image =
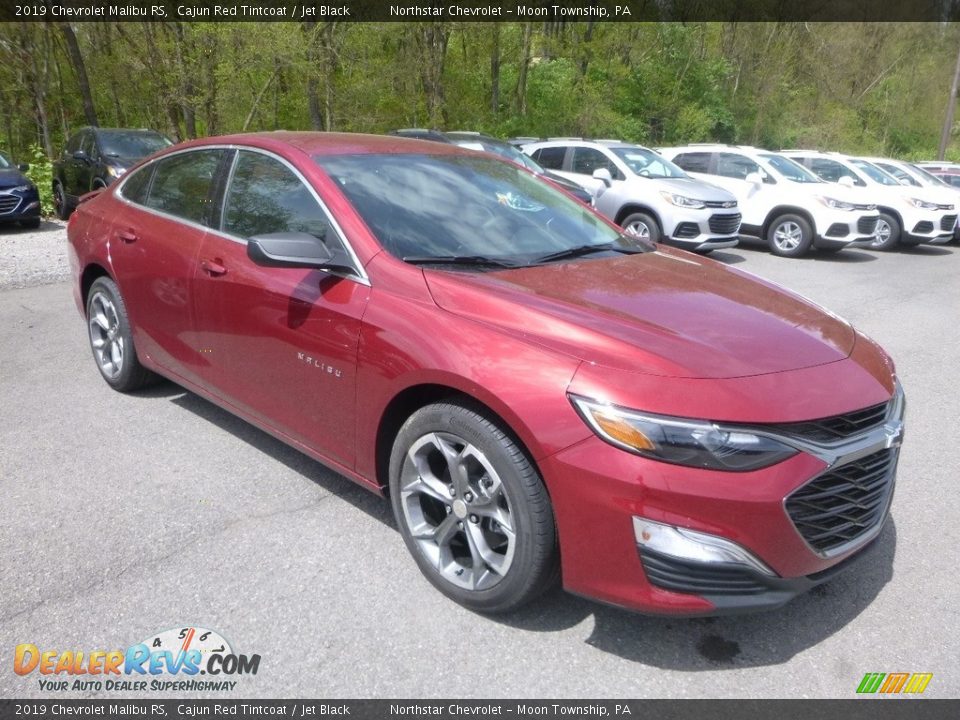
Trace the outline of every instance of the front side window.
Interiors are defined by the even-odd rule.
[[[819,183],[823,181],[800,164],[784,156],[771,153],[766,153],[759,156],[778,172],[785,178],[791,181],[801,183]]]
[[[256,235],[286,232],[302,232],[325,240],[329,227],[329,221],[321,206],[305,184],[291,169],[277,159],[256,152],[240,151],[224,203],[223,231],[246,239]]]
[[[588,176],[592,176],[594,171],[601,168],[609,171],[613,179],[623,179],[623,175],[612,160],[602,152],[594,148],[575,147],[572,163],[571,172]]]
[[[903,184],[906,184],[917,187],[921,187],[921,183],[908,173],[905,171],[893,165],[882,163],[877,163],[876,165],[885,172],[892,176]]]
[[[836,183],[843,177],[849,177],[858,186],[865,186],[866,182],[854,172],[841,163],[829,159],[821,158],[812,158],[810,161],[810,169],[819,177],[828,182]]]
[[[95,137],[93,132],[88,132],[83,135],[80,148],[89,158],[93,159],[97,157]]]
[[[146,206],[181,218],[206,225],[210,225],[210,213],[213,203],[213,181],[223,154],[223,150],[199,150],[175,155],[156,162],[153,181],[145,203]]]
[[[640,147],[614,147],[610,150],[638,176],[652,178],[684,178],[688,177],[681,168],[653,151]]]
[[[850,159],[851,164],[866,175],[875,182],[882,185],[895,186],[900,184],[897,180],[869,162],[857,159]]]
[[[647,249],[627,237],[562,192],[513,165],[480,156],[409,154],[361,154],[316,157],[316,161],[333,179],[384,248],[394,256],[413,263],[465,258],[519,265],[548,260],[547,256],[576,249],[582,253],[638,252]]]
[[[71,154],[71,155],[80,149],[83,138],[86,133],[75,133],[70,139],[67,144],[65,149],[66,153]]]
[[[773,182],[769,175],[758,163],[747,157],[739,154],[731,153],[719,153],[718,158],[716,174],[727,177],[743,180],[749,175],[755,173],[760,175],[764,182]]]

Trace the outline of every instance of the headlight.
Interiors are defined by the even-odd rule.
[[[32,186],[29,184],[23,184],[25,185],[18,186],[11,188],[11,191],[16,192],[26,192],[30,190]]]
[[[830,208],[838,210],[850,211],[854,210],[854,204],[843,201],[827,196],[818,196],[817,198],[821,203]]]
[[[714,422],[678,418],[642,413],[572,395],[570,399],[582,417],[600,438],[627,451],[672,464],[726,471],[750,471],[770,466],[796,454],[796,450],[775,440],[744,430],[720,426]]]
[[[690,198],[665,191],[661,191],[661,196],[668,202],[679,207],[695,209],[701,209],[705,207],[705,202],[691,198]]]
[[[937,203],[933,203],[925,201],[919,198],[908,198],[908,202],[915,207],[920,209],[929,210],[937,210],[939,207]]]
[[[107,172],[111,177],[118,178],[122,176],[126,172],[126,168],[122,168],[111,166],[107,166]]]

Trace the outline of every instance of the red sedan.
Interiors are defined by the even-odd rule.
[[[161,375],[227,409],[375,492],[389,495],[402,536],[423,574],[448,597],[477,610],[499,613],[519,607],[559,580],[572,592],[640,611],[695,615],[775,607],[849,566],[879,534],[890,512],[905,402],[889,356],[846,322],[783,289],[716,262],[632,238],[576,201],[513,164],[453,146],[379,136],[279,132],[203,139],[163,150],[126,174],[118,184],[81,203],[68,228],[76,301],[86,321],[96,366],[113,389],[133,392]]]

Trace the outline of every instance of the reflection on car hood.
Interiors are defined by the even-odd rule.
[[[5,168],[0,170],[0,188],[16,187],[26,184],[31,184],[33,183],[16,168]]]
[[[487,273],[470,273],[428,270],[424,274],[434,298],[440,307],[593,364],[663,376],[701,378],[733,378],[779,372],[835,362],[850,356],[856,335],[850,324],[800,297],[734,268],[667,248],[645,254],[592,259]]]
[[[577,191],[584,191],[584,188],[575,182],[565,177],[548,170],[544,170],[543,176],[558,185],[568,190]]]
[[[714,202],[724,202],[735,201],[735,197],[728,191],[711,184],[692,178],[649,178],[638,177],[633,182],[642,187],[648,192],[654,190],[667,191],[693,199]]]

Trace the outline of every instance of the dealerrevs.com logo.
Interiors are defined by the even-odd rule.
[[[859,685],[856,692],[860,694],[922,694],[933,677],[933,673],[909,673],[899,672],[897,673],[866,673]]]
[[[41,691],[110,691],[121,692],[144,691],[233,691],[239,682],[232,677],[243,675],[255,675],[259,670],[260,654],[246,655],[234,653],[229,643],[217,632],[199,627],[181,627],[158,633],[123,650],[68,650],[42,649],[31,643],[17,644],[14,656],[14,672],[21,676],[36,676]]]

